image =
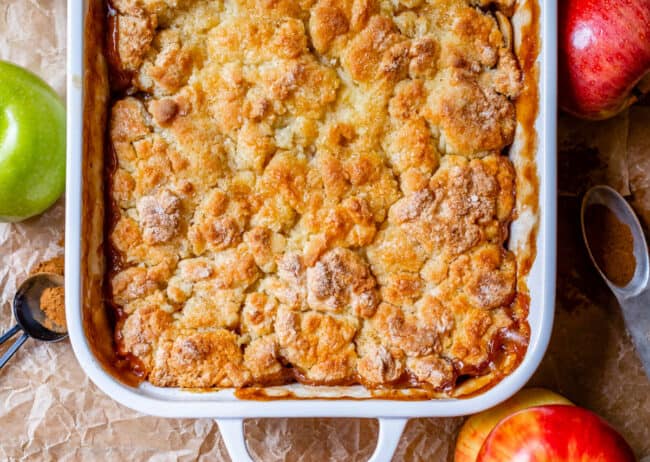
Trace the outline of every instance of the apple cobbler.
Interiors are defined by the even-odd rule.
[[[116,352],[150,383],[167,387],[247,387],[298,382],[319,385],[362,384],[369,388],[422,388],[449,395],[470,377],[502,377],[514,368],[527,344],[527,294],[519,289],[516,258],[505,246],[514,209],[516,174],[505,150],[513,141],[516,125],[514,101],[521,90],[521,71],[512,50],[510,15],[515,0],[110,0],[108,37],[113,95],[108,139],[111,153],[107,170],[107,194],[110,199],[107,292],[115,318]]]

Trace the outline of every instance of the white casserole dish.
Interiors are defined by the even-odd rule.
[[[390,460],[408,419],[416,417],[445,417],[472,414],[493,406],[508,398],[525,385],[541,361],[549,340],[553,319],[555,280],[556,233],[556,1],[520,0],[514,21],[516,50],[531,37],[522,37],[522,30],[537,30],[529,24],[537,17],[532,12],[539,8],[540,52],[536,59],[538,77],[536,83],[539,106],[535,120],[533,138],[526,140],[520,129],[511,154],[520,174],[527,164],[516,157],[528,142],[534,148],[532,161],[539,180],[538,200],[531,206],[518,204],[518,217],[512,226],[510,247],[527,247],[533,258],[527,280],[530,296],[530,343],[524,358],[516,370],[489,390],[469,398],[420,401],[394,401],[378,399],[354,400],[369,395],[360,387],[306,387],[295,384],[284,387],[299,395],[335,399],[286,399],[261,402],[237,399],[232,390],[197,393],[183,390],[156,388],[147,383],[136,386],[126,385],[109,373],[99,358],[96,335],[104,315],[101,295],[103,215],[101,183],[102,168],[101,147],[104,141],[105,114],[90,110],[106,104],[107,93],[97,88],[106,87],[103,55],[97,45],[101,35],[93,30],[93,22],[101,19],[103,0],[83,0],[83,6],[74,0],[68,2],[67,167],[66,242],[66,313],[72,346],[82,368],[98,387],[121,404],[147,414],[170,417],[215,418],[232,459],[236,461],[250,460],[243,436],[243,419],[266,417],[350,417],[379,418],[380,426],[377,447],[371,461]]]

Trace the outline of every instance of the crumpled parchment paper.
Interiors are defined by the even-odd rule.
[[[599,127],[563,118],[560,123],[561,143],[560,168],[579,172],[584,181],[578,185],[570,175],[561,175],[561,190],[568,193],[560,199],[559,244],[564,256],[560,261],[556,324],[549,352],[532,383],[548,386],[604,416],[624,434],[639,456],[650,456],[650,388],[623,325],[618,307],[587,261],[577,226],[578,195],[589,183],[605,181],[629,194],[627,151],[632,159],[629,176],[637,210],[650,212],[650,135],[647,130],[650,109],[640,116],[637,109]],[[30,340],[0,373],[0,460],[115,460],[144,461],[229,460],[215,423],[207,419],[163,419],[145,416],[122,407],[97,389],[82,372],[67,341],[48,345]],[[369,419],[251,419],[245,425],[248,444],[255,459],[265,461],[365,461],[372,452],[376,443],[377,422]],[[65,0],[0,0],[0,57],[24,65],[46,79],[63,97],[65,86]],[[42,216],[17,225],[0,224],[0,330],[8,329],[13,323],[10,306],[15,289],[36,263],[62,253],[64,218],[63,199]],[[415,419],[409,423],[393,461],[452,461],[455,438],[463,418],[444,419]]]

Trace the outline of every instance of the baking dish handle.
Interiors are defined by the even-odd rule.
[[[409,419],[399,418],[379,418],[379,431],[377,445],[373,453],[368,462],[390,462],[396,450],[404,429]]]
[[[253,462],[253,459],[251,458],[246,445],[243,424],[245,419],[217,419],[216,421],[225,446],[229,456],[233,462]]]
[[[396,418],[379,418],[379,431],[377,445],[372,455],[367,462],[390,462],[396,449],[408,419]],[[226,448],[230,457],[233,462],[253,462],[246,445],[243,425],[244,419],[217,419],[217,423]]]

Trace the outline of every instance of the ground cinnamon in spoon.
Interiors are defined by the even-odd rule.
[[[585,230],[589,247],[597,264],[600,269],[612,283],[621,287],[627,285],[632,278],[636,268],[636,260],[633,253],[633,236],[629,226],[621,222],[615,214],[607,207],[601,204],[588,205],[585,211]]]
[[[46,317],[46,319],[44,323],[47,328],[56,332],[67,330],[65,312],[64,287],[51,287],[43,290],[40,300],[40,306]]]
[[[42,292],[40,300],[40,306],[46,317],[44,324],[48,329],[58,332],[67,330],[65,314],[65,296],[63,287],[57,287],[55,288],[47,288]],[[63,276],[64,274],[64,256],[58,256],[49,260],[41,262],[31,270],[31,274],[41,273],[44,272],[57,274]]]

